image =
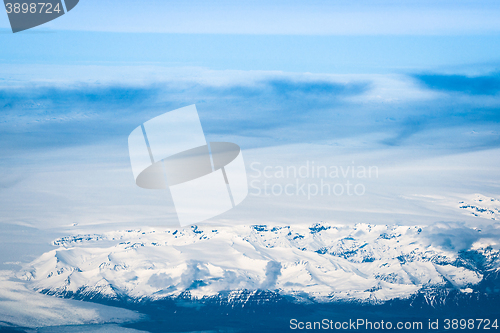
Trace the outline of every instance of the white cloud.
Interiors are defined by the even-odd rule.
[[[124,309],[73,300],[68,300],[44,295],[28,289],[24,282],[16,281],[12,272],[8,271],[0,271],[0,322],[8,323],[13,325],[32,328],[52,326],[93,324],[112,323],[124,323],[139,320],[142,316],[136,312]]]

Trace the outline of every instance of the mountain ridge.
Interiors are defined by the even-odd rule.
[[[477,293],[497,295],[500,291],[499,277],[500,267],[499,251],[491,247],[489,239],[499,230],[495,225],[488,230],[473,229],[462,226],[443,224],[432,226],[391,226],[359,224],[351,226],[317,223],[310,225],[276,226],[259,225],[216,228],[210,225],[173,229],[146,228],[107,232],[99,234],[73,235],[56,239],[53,243],[57,248],[41,256],[25,268],[21,275],[33,289],[49,295],[90,300],[159,301],[163,299],[183,300],[189,293],[189,299],[210,301],[226,297],[228,302],[242,294],[255,295],[269,292],[268,296],[275,295],[301,303],[353,302],[379,304],[399,299],[409,299],[441,290],[450,290],[468,298]],[[468,235],[471,243],[461,247],[456,236],[458,232]]]

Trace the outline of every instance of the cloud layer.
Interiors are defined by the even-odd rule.
[[[493,73],[495,74],[472,77],[463,75],[451,75],[429,74],[423,74],[414,76],[429,88],[449,92],[454,92],[472,95],[497,95],[500,91],[500,73]]]
[[[427,74],[408,77],[404,80],[416,80],[417,85],[408,89],[417,93],[424,91],[434,92],[433,97],[402,100],[378,100],[370,97],[379,93],[378,82],[366,78],[345,80],[318,78],[308,78],[286,75],[257,77],[244,83],[236,82],[223,84],[171,79],[160,82],[138,85],[114,84],[26,85],[21,87],[0,89],[1,127],[0,143],[19,147],[60,146],[100,142],[126,136],[139,124],[161,113],[191,104],[197,105],[205,132],[210,137],[239,136],[245,148],[251,147],[310,142],[327,142],[343,138],[377,134],[384,138],[372,143],[390,146],[410,144],[424,144],[443,145],[467,149],[499,146],[500,101],[498,97],[498,76],[494,74],[478,77],[453,75]],[[442,130],[460,130],[460,136],[453,142],[436,138]],[[474,132],[489,133],[479,138],[467,134]]]

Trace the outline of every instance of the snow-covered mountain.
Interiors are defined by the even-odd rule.
[[[226,227],[198,226],[176,229],[149,228],[63,237],[52,242],[56,248],[35,260],[23,271],[22,276],[37,291],[60,296],[93,299],[113,299],[156,300],[186,296],[199,299],[226,294],[226,300],[248,298],[267,290],[300,301],[328,302],[345,300],[378,303],[393,299],[409,298],[424,290],[443,288],[465,294],[473,293],[486,280],[492,277],[497,281],[500,273],[500,258],[497,246],[500,227],[494,224],[483,230],[448,224],[429,226],[392,226],[361,224],[347,226],[322,224],[311,225],[273,226],[259,225]],[[498,283],[489,286],[487,292],[500,292],[500,287]]]
[[[493,220],[500,220],[500,200],[495,198],[489,197],[479,194],[475,194],[470,196],[469,196],[468,200],[459,202],[460,205],[459,208],[464,210],[473,216],[485,218]]]

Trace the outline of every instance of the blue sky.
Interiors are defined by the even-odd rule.
[[[116,66],[153,64],[171,67],[188,66],[197,66],[220,70],[276,70],[290,72],[334,73],[409,73],[427,70],[457,70],[475,73],[497,67],[500,50],[500,35],[460,36],[388,36],[317,36],[269,35],[123,33],[66,31],[29,32],[12,34],[5,30],[0,35],[3,47],[0,51],[0,62],[7,65],[24,64],[62,64],[67,65],[84,64],[95,64]]]
[[[201,66],[213,69],[262,70],[325,73],[387,73],[426,70],[452,70],[458,66],[482,66],[488,68],[497,66],[500,52],[500,6],[497,1],[293,1],[213,1],[209,3],[200,1],[103,1],[87,0],[79,3],[75,10],[45,25],[14,35],[10,33],[7,15],[0,15],[0,38],[2,45],[0,52],[0,63],[109,64],[114,66],[126,64],[159,64],[165,66]],[[479,69],[468,69],[474,73]]]
[[[96,0],[81,0],[78,6],[78,10],[46,25],[44,29],[59,30],[133,32],[176,33],[258,34],[319,35],[406,35],[479,34],[498,33],[500,25],[497,19],[500,10],[500,6],[497,1],[474,1],[470,0],[450,1],[397,1],[391,0],[371,1],[367,0],[355,1],[342,0],[286,1],[282,0],[274,1],[253,0],[235,1],[223,0],[209,1],[168,1],[112,0],[104,2]],[[8,28],[6,17],[0,18],[0,27]]]

